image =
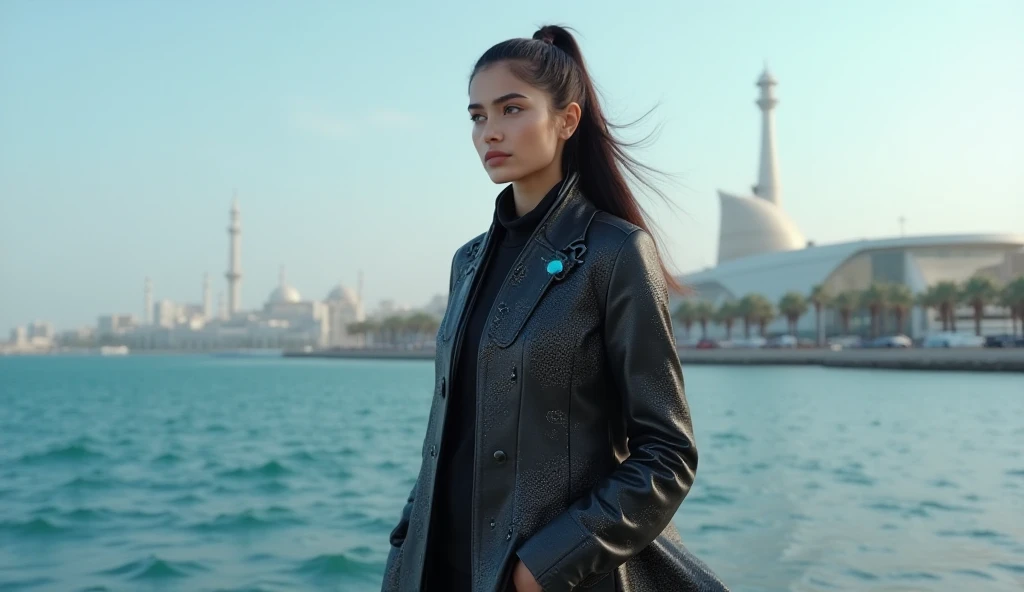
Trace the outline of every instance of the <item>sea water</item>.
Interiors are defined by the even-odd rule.
[[[152,590],[223,591],[334,590],[362,592],[379,590],[390,534],[416,476],[433,384],[431,362],[220,358],[213,356],[52,357],[0,358],[0,590]],[[1024,375],[828,369],[813,367],[692,367],[684,368],[700,460],[695,484],[675,518],[687,545],[737,591],[901,590],[1024,590]]]

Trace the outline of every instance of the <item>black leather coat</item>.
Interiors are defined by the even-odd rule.
[[[506,592],[517,559],[522,559],[546,592],[577,590],[649,592],[725,590],[708,568],[685,549],[671,520],[694,480],[697,458],[680,365],[672,333],[667,292],[653,241],[644,230],[593,207],[570,177],[504,281],[491,312],[492,319],[480,341],[472,525],[472,579],[474,592]],[[438,332],[434,396],[423,446],[421,471],[395,530],[383,582],[383,592],[414,592],[422,589],[436,472],[453,368],[476,277],[487,260],[493,229],[460,248],[453,257],[448,308]]]

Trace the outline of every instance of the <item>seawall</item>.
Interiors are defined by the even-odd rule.
[[[835,351],[824,349],[714,349],[708,350],[680,349],[679,354],[683,365],[810,365],[832,367],[895,369],[910,370],[983,371],[1024,372],[1024,349],[972,348],[930,349],[852,349]],[[303,352],[285,352],[284,357],[311,358],[368,359],[434,359],[434,349],[405,350],[351,349],[342,350]]]

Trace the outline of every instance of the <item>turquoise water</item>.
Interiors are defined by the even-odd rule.
[[[414,478],[431,392],[432,363],[392,361],[251,360],[185,356],[109,358],[0,358],[0,590],[247,590],[378,590],[388,537]],[[700,458],[696,484],[675,519],[688,545],[738,591],[825,590],[1021,590],[1024,583],[1024,376],[1004,374],[931,373],[788,367],[695,367],[685,368]]]

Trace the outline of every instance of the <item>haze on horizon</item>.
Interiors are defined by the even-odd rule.
[[[8,0],[0,9],[0,331],[37,319],[53,321],[58,329],[94,324],[97,314],[141,313],[144,276],[152,277],[155,298],[199,302],[203,273],[210,273],[214,294],[225,290],[228,210],[237,189],[242,213],[242,308],[258,308],[276,285],[281,264],[305,298],[321,299],[339,281],[353,287],[363,270],[367,308],[386,298],[417,306],[444,290],[453,249],[487,228],[498,188],[489,182],[474,154],[465,110],[467,77],[474,60],[490,45],[508,37],[528,36],[542,23],[573,26],[612,116],[627,122],[657,108],[631,138],[662,126],[654,144],[636,155],[676,176],[665,188],[679,210],[651,204],[672,261],[682,273],[715,264],[719,189],[747,194],[756,180],[760,134],[755,82],[766,60],[778,82],[776,126],[783,206],[808,238],[819,244],[899,234],[902,215],[907,235],[1020,231],[1024,226],[1024,120],[1019,111],[1024,101],[1024,3],[1014,0],[967,2],[721,2],[564,3],[555,9],[537,0],[515,4],[402,3],[402,8],[320,2],[289,6],[267,1],[196,4]]]

